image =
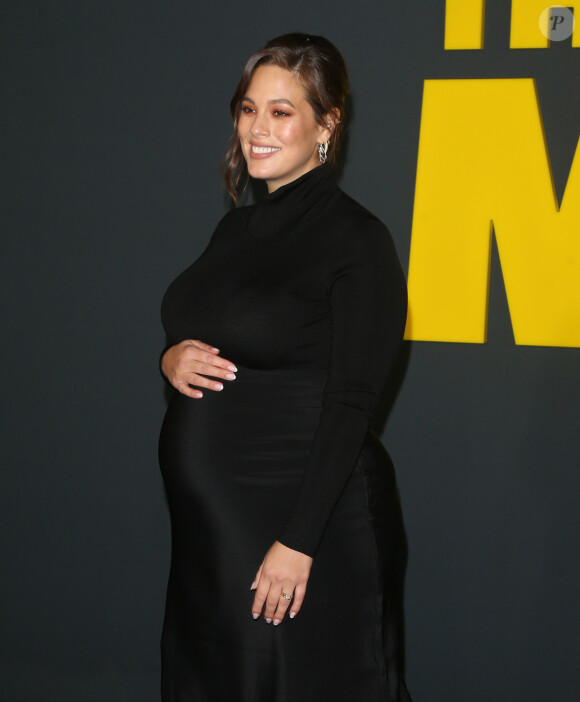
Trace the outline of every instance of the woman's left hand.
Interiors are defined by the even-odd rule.
[[[264,617],[267,623],[272,623],[276,626],[281,623],[290,605],[291,605],[290,615],[292,619],[299,611],[303,602],[313,560],[310,556],[285,546],[277,540],[268,551],[257,573],[251,589],[256,589],[252,610],[253,618],[257,619],[264,608]],[[285,599],[281,593],[288,593],[293,595],[293,599]]]

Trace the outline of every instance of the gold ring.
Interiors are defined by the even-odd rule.
[[[286,600],[288,601],[292,599],[294,594],[290,593],[281,592],[281,597]]]

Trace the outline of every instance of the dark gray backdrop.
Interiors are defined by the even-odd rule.
[[[161,296],[171,279],[200,253],[227,204],[218,180],[218,163],[231,133],[227,105],[246,57],[272,36],[296,29],[325,34],[342,49],[351,71],[355,105],[343,188],[388,223],[407,268],[423,79],[442,77],[536,77],[557,190],[561,198],[577,140],[580,111],[580,51],[566,42],[549,50],[509,50],[509,1],[488,0],[484,51],[443,51],[444,3],[378,0],[265,2],[43,1],[1,2],[0,51],[2,209],[3,405],[1,540],[1,697],[7,701],[148,702],[158,699],[158,647],[169,556],[169,525],[156,458],[157,436],[165,405],[156,359],[164,341],[158,313]],[[397,466],[409,541],[406,601],[408,683],[416,702],[580,700],[578,503],[579,349],[515,347],[498,262],[494,252],[489,337],[487,345],[411,343],[405,380],[383,436]]]

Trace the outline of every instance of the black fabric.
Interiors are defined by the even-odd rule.
[[[391,238],[383,224],[338,188],[327,167],[319,167],[272,193],[259,205],[234,209],[222,219],[202,256],[170,285],[162,305],[162,320],[171,343],[194,337],[211,344],[238,367],[237,379],[195,401],[175,393],[168,408],[160,439],[160,459],[172,518],[172,561],[162,644],[164,701],[317,702],[322,699],[386,702],[409,699],[399,672],[399,586],[403,533],[393,466],[383,446],[368,428],[377,396],[391,368],[402,339],[406,313],[406,285]],[[250,583],[267,549],[276,540],[315,557],[305,603],[297,618],[276,628],[252,619]]]

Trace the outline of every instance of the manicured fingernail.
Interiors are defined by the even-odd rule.
[[[226,376],[227,379],[231,380],[236,379],[236,375],[233,373],[227,373]]]
[[[265,621],[269,624],[273,623],[272,622],[272,619],[270,618],[265,618]]]
[[[292,619],[296,616],[296,612],[291,612],[289,616],[290,616],[291,620]]]
[[[259,615],[260,617],[259,613],[252,613],[252,616],[254,620],[258,619]]]
[[[215,347],[211,347],[213,351],[219,352],[219,349]]]
[[[220,383],[215,383],[214,385],[214,389],[217,390],[221,390],[223,389],[223,385]]]
[[[200,392],[196,392],[195,394],[194,392],[194,397],[196,398],[200,398],[204,395]]]
[[[278,626],[281,622],[282,621],[278,619],[274,619],[274,626]]]
[[[228,364],[227,369],[231,371],[237,372],[238,369],[237,368],[235,365],[229,365]]]
[[[256,587],[256,582],[255,579],[251,585],[250,590],[254,590]]]

